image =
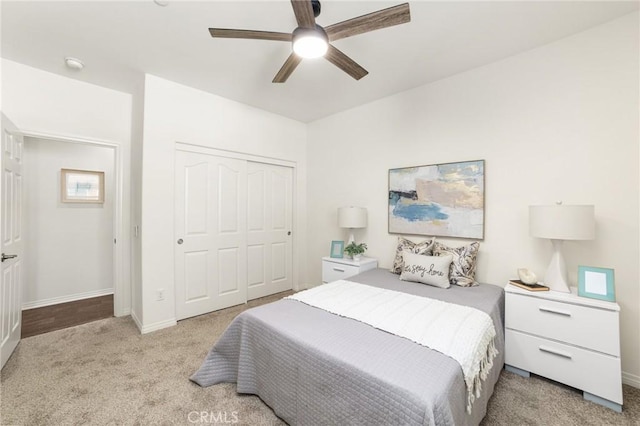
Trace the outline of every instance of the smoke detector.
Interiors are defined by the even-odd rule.
[[[84,67],[84,63],[80,60],[76,58],[70,57],[66,57],[65,59],[65,63],[67,67],[75,70],[82,70]]]

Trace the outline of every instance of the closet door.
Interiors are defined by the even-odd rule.
[[[247,302],[247,233],[246,229],[247,211],[247,161],[198,153],[176,151],[175,205],[175,263],[176,315],[178,320]]]
[[[248,295],[249,300],[292,289],[292,194],[293,168],[254,162],[248,162],[248,209],[247,213],[248,245],[247,251]]]

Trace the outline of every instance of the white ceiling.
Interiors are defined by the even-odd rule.
[[[298,120],[308,122],[522,52],[581,31],[639,9],[637,1],[478,2],[432,1],[410,1],[412,22],[406,24],[337,41],[336,46],[369,71],[369,75],[357,82],[324,59],[303,61],[285,84],[272,84],[272,79],[290,52],[290,43],[276,41],[211,39],[208,27],[251,29],[290,32],[297,26],[289,1],[171,1],[167,7],[159,7],[151,0],[139,1],[81,1],[63,2],[1,1],[2,57],[59,74],[130,93],[143,73],[148,73]],[[325,26],[397,4],[403,1],[324,1],[318,23]],[[87,67],[81,72],[66,70],[63,60],[66,55],[81,58]]]

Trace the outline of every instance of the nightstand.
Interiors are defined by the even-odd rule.
[[[507,285],[505,289],[505,369],[527,377],[532,373],[560,382],[583,391],[584,398],[621,412],[623,403],[622,392],[620,350],[619,316],[620,306],[614,303],[581,297],[573,294],[552,291],[534,292]]]
[[[322,257],[322,284],[334,281],[347,278],[365,271],[372,269],[377,268],[377,260],[373,258],[361,257],[359,261],[354,261],[350,259],[340,258]]]

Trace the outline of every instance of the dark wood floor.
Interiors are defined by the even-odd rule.
[[[21,337],[24,338],[57,330],[78,325],[97,320],[112,317],[113,315],[113,295],[107,295],[98,297],[37,308],[22,311],[22,326]]]

